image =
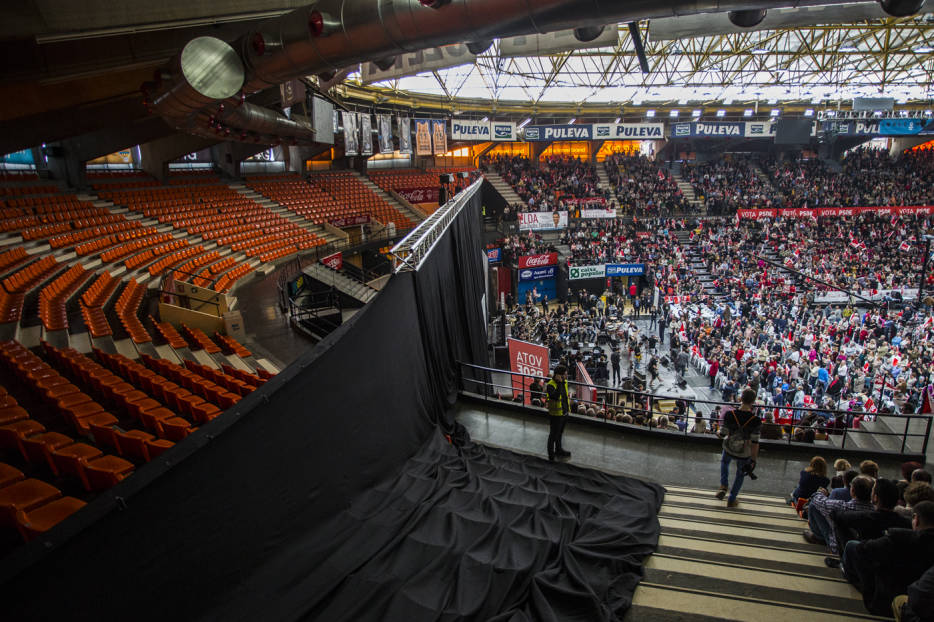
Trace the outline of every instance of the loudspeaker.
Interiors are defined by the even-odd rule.
[[[667,368],[671,365],[671,362],[669,357],[667,354],[662,357],[661,356],[660,362],[663,366]]]

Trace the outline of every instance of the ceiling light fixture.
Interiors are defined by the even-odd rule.
[[[698,109],[696,109],[692,111],[692,117],[700,117],[702,113],[702,111]]]
[[[651,109],[646,111],[646,117],[650,118],[654,118],[655,116],[655,110]]]
[[[723,109],[719,109],[716,113],[716,116],[721,118],[724,117],[725,117],[726,112],[727,111]]]

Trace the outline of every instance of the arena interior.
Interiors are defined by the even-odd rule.
[[[180,2],[25,0],[0,7],[0,452],[0,610],[8,620],[634,621],[934,620],[934,496],[929,458],[934,394],[934,6],[931,0],[624,1],[566,0],[277,0]]]

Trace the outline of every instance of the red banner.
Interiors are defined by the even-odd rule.
[[[743,209],[737,210],[737,219],[746,219],[773,218],[778,216],[792,218],[814,218],[820,216],[851,216],[863,213],[874,213],[882,215],[891,215],[934,214],[934,206],[906,206],[902,207],[882,206],[871,206],[865,207],[794,208],[784,209]]]
[[[439,199],[439,186],[432,187],[411,187],[394,189],[396,193],[403,197],[407,201],[412,204],[423,203],[437,203]]]
[[[649,238],[652,234],[651,232],[645,231],[637,231],[636,234],[637,239],[642,239]]]
[[[342,252],[338,252],[331,255],[325,257],[321,259],[321,263],[330,268],[336,270],[340,270],[342,267]]]
[[[549,266],[557,264],[557,253],[547,253],[545,254],[522,256],[519,257],[519,269],[529,268]]]
[[[357,215],[341,218],[333,219],[329,221],[330,224],[339,228],[360,225],[369,223],[371,219],[369,215]]]
[[[519,374],[525,374],[541,378],[543,384],[547,382],[549,377],[549,349],[543,346],[509,338],[508,343],[508,349],[511,372]],[[525,404],[530,405],[531,397],[528,388],[535,378],[512,375],[512,384],[514,391],[514,397],[525,392]]]

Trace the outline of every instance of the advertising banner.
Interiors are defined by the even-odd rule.
[[[336,270],[340,270],[343,264],[342,259],[342,252],[337,252],[321,259],[321,263],[330,268]]]
[[[499,122],[495,121],[491,123],[492,131],[492,139],[494,142],[499,141],[517,141],[517,131],[515,122]]]
[[[411,125],[411,118],[397,118],[399,141],[399,152],[405,154],[412,154]]]
[[[616,210],[612,209],[583,209],[581,212],[581,218],[586,219],[614,219],[616,216]]]
[[[528,268],[519,270],[519,281],[521,282],[542,280],[543,279],[555,279],[557,266],[553,265],[539,268]]]
[[[557,253],[547,253],[543,254],[520,256],[518,260],[518,266],[520,269],[541,267],[553,265],[556,265],[558,257]]]
[[[743,209],[737,210],[737,219],[752,219],[773,218],[779,216],[793,218],[810,218],[832,216],[851,216],[866,212],[894,216],[919,214],[923,215],[934,214],[934,206],[908,206],[902,207],[878,206],[876,207],[809,208],[775,209]]]
[[[567,211],[559,212],[531,212],[518,214],[520,230],[549,230],[562,229],[567,227],[568,215]]]
[[[374,62],[365,62],[361,64],[361,78],[364,85],[382,81],[391,80],[402,77],[467,64],[473,64],[477,57],[469,51],[466,45],[462,43],[458,43],[441,47],[433,47],[409,53],[399,54],[392,65],[385,70],[378,68]]]
[[[415,119],[415,151],[416,155],[423,156],[431,155],[431,132],[429,119]]]
[[[526,141],[587,140],[593,139],[592,130],[592,125],[573,125],[530,125],[525,128],[524,133]]]
[[[354,216],[351,216],[329,220],[329,223],[334,226],[340,228],[365,224],[369,223],[371,219],[369,215],[358,215]]]
[[[715,138],[740,138],[745,136],[745,123],[709,122],[685,122],[672,124],[671,136],[675,138],[684,137]]]
[[[547,382],[550,375],[549,355],[548,348],[540,345],[508,338],[507,345],[511,372],[518,374],[525,374],[541,378],[543,383]],[[512,376],[513,383],[514,397],[525,392],[525,404],[530,404],[531,398],[527,387],[532,383],[533,378],[518,376]]]
[[[395,192],[401,196],[407,201],[414,204],[421,203],[437,203],[439,199],[439,187],[436,186],[432,187],[421,187],[401,188],[395,189]]]
[[[431,120],[431,131],[433,146],[433,151],[434,155],[444,155],[448,150],[447,146],[446,123],[442,120]]]
[[[335,114],[333,103],[317,96],[313,96],[311,101],[312,107],[312,121],[315,132],[315,142],[330,144],[334,144],[334,136]]]
[[[593,136],[595,139],[618,140],[660,140],[665,138],[664,131],[664,124],[660,123],[637,123],[633,124],[593,124]]]
[[[31,148],[3,155],[0,161],[5,163],[28,164],[35,164]]]
[[[918,293],[918,288],[905,288],[901,289],[887,289],[856,292],[864,299],[868,299],[874,302],[880,302],[896,293],[900,294],[903,301],[909,301],[917,299]],[[836,291],[825,291],[815,293],[814,302],[818,304],[847,304],[850,300],[850,295],[848,292]],[[859,299],[853,299],[859,303]]]
[[[645,265],[640,263],[641,264],[606,264],[606,276],[609,277],[634,276],[642,276],[645,272]]]
[[[562,198],[561,200],[566,203],[573,204],[595,204],[606,205],[606,199],[601,197],[585,197],[583,198]]]
[[[769,122],[747,122],[745,125],[745,136],[752,138],[767,138],[765,137],[773,138],[775,137],[777,124]]]
[[[129,164],[133,163],[133,154],[131,149],[126,149],[96,158],[87,162],[87,164]]]
[[[821,128],[825,131],[841,135],[862,136],[907,136],[920,134],[926,123],[923,119],[890,119],[870,120],[833,121],[824,121]]]
[[[594,278],[604,278],[606,273],[606,267],[604,263],[599,265],[573,266],[569,267],[569,280],[574,280]]]
[[[500,262],[502,257],[502,250],[503,249],[499,248],[486,249],[487,254],[488,262],[493,263]]]
[[[203,149],[198,151],[186,154],[174,160],[175,163],[209,163],[213,162],[213,158],[210,149]]]
[[[451,136],[452,140],[484,141],[491,141],[491,134],[490,123],[485,121],[451,120]]]
[[[385,114],[377,114],[377,123],[379,152],[382,154],[388,154],[393,152],[393,148],[391,122],[391,115]]]
[[[357,118],[357,113],[351,112],[341,112],[345,146],[345,155],[352,156],[358,155],[359,151],[358,129]]]
[[[360,145],[360,151],[361,155],[373,155],[372,127],[372,121],[370,113],[360,113],[359,116],[361,140]]]

